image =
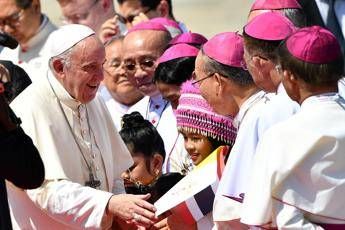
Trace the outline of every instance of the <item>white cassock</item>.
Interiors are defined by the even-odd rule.
[[[226,221],[240,218],[240,202],[227,198],[222,194],[227,194],[230,189],[229,180],[233,177],[232,173],[237,173],[236,170],[239,171],[240,163],[245,167],[249,167],[251,162],[251,158],[255,150],[259,138],[258,131],[258,127],[261,122],[260,118],[260,114],[263,111],[264,107],[269,99],[264,91],[259,91],[250,97],[242,104],[238,113],[234,119],[234,125],[238,130],[236,139],[231,151],[223,172],[216,194],[213,210],[213,221]],[[235,161],[234,156],[239,157],[239,161]],[[240,199],[243,194],[239,194]],[[239,177],[243,176],[238,173]],[[231,165],[232,162],[234,166]]]
[[[115,126],[118,132],[119,131],[121,130],[122,119],[123,115],[127,114],[127,113],[131,106],[124,105],[117,101],[113,98],[108,90],[105,85],[101,85],[99,90],[98,92],[104,101],[107,108],[110,114]]]
[[[4,47],[0,54],[0,59],[5,60],[9,60],[23,68],[29,76],[32,82],[42,79],[39,78],[42,77],[42,72],[40,72],[41,68],[46,65],[46,62],[42,63],[42,59],[39,57],[41,53],[45,49],[47,49],[46,44],[47,39],[51,33],[58,28],[50,21],[48,17],[42,14],[43,19],[41,24],[37,32],[27,43],[27,47],[21,47],[19,44],[16,49],[12,49]]]
[[[178,133],[176,119],[172,108],[170,103],[162,98],[161,93],[152,97],[146,96],[134,105],[128,110],[128,114],[137,110],[144,118],[148,120],[156,127],[164,142],[165,149],[166,153],[165,161],[163,165],[163,173],[174,172],[183,172],[191,170],[192,166],[191,160],[188,156],[188,154],[184,147],[184,140],[181,134]]]
[[[345,165],[344,157],[345,149],[345,100],[334,93],[309,97],[302,104],[299,112],[284,122],[276,125],[267,131],[259,144],[253,167],[249,188],[244,199],[241,222],[251,225],[270,227],[277,227],[281,229],[321,229],[314,223],[345,224],[345,203],[344,199],[345,189],[345,175],[344,171]]]
[[[338,81],[338,90],[340,95],[344,98],[345,98],[345,77],[344,77]]]
[[[41,81],[31,85],[12,102],[11,106],[17,115],[23,121],[22,126],[25,131],[32,139],[39,151],[45,166],[45,182],[39,189],[24,191],[9,183],[8,190],[8,196],[11,212],[14,229],[90,229],[107,228],[111,227],[112,217],[105,215],[105,209],[109,199],[115,193],[124,192],[123,182],[120,178],[121,173],[133,164],[131,156],[116,130],[102,99],[97,97],[87,104],[83,104],[73,99],[56,79],[49,70],[48,76],[42,76]],[[100,181],[99,190],[84,186],[87,181],[91,181],[87,164],[91,167],[94,178]]]

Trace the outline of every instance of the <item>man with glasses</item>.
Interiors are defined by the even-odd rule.
[[[230,115],[234,117],[234,125],[237,129],[237,137],[229,155],[216,195],[214,203],[213,218],[219,229],[229,229],[230,226],[235,229],[241,229],[238,221],[231,221],[239,218],[240,210],[240,202],[243,198],[243,194],[236,194],[230,198],[223,194],[228,194],[229,184],[233,186],[233,180],[228,179],[234,175],[238,178],[243,178],[243,174],[237,173],[242,167],[246,167],[250,163],[247,157],[249,153],[250,157],[255,151],[257,143],[259,139],[259,129],[263,122],[260,114],[265,104],[268,99],[263,91],[262,91],[255,85],[251,76],[246,68],[243,57],[244,53],[243,44],[243,39],[238,33],[226,32],[216,35],[204,44],[196,59],[195,70],[193,77],[196,87],[199,87],[202,95],[216,112],[222,115]],[[234,185],[236,185],[247,182],[239,179],[234,182]],[[241,164],[231,164],[237,159]]]
[[[57,28],[51,23],[47,16],[41,13],[41,8],[39,0],[24,0],[20,1],[14,0],[4,0],[0,2],[0,30],[9,34],[19,42],[19,46],[13,50],[6,48],[3,49],[0,54],[0,59],[9,60],[23,68],[29,75],[32,81],[36,80],[36,74],[38,69],[42,67],[42,60],[37,58],[46,45],[46,41],[50,33]]]
[[[98,36],[100,32],[102,24],[107,20],[112,18],[115,16],[115,12],[114,5],[112,0],[58,0],[62,13],[63,17],[61,19],[62,23],[67,24],[80,24],[85,25],[89,27],[95,31]]]
[[[170,103],[164,99],[158,90],[153,80],[158,58],[162,55],[168,44],[171,38],[169,33],[163,25],[148,21],[139,24],[133,27],[126,36],[124,40],[124,66],[129,80],[145,97],[130,108],[129,113],[136,111],[140,112],[143,117],[151,122],[157,129],[164,141],[165,149],[167,156],[163,165],[163,173],[171,171],[171,160],[182,156],[186,156],[183,145],[183,139],[179,138],[175,117]],[[185,160],[180,160],[177,162],[185,162]]]
[[[136,103],[143,98],[143,94],[130,83],[127,77],[126,71],[123,66],[123,42],[124,36],[115,36],[105,44],[106,61],[103,65],[103,69],[104,75],[103,85],[100,86],[99,93],[104,100],[106,105],[118,131],[121,130],[122,122],[122,118],[124,114],[126,114],[130,107]]]

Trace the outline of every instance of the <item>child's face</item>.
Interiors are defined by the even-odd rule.
[[[206,136],[194,133],[182,131],[183,132],[181,132],[184,138],[184,142],[185,148],[187,151],[192,160],[194,165],[197,165],[203,161],[213,150],[211,143]]]
[[[133,186],[134,183],[139,183],[143,185],[147,185],[151,183],[155,179],[157,175],[156,175],[152,172],[150,172],[151,170],[147,168],[146,159],[143,154],[137,153],[139,154],[132,154],[132,156],[134,163],[130,168],[121,174],[121,176],[124,181],[125,188],[127,186]]]

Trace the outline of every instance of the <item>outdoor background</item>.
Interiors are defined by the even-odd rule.
[[[184,22],[192,32],[198,32],[203,34],[209,38],[219,32],[232,31],[242,31],[242,28],[246,21],[246,18],[253,0],[172,0],[174,14],[177,20]],[[42,11],[49,15],[53,22],[58,25],[60,24],[59,19],[61,12],[56,0],[41,0],[42,7]]]

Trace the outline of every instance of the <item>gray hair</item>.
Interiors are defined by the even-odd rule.
[[[71,54],[75,46],[73,46],[62,53],[56,56],[50,58],[49,61],[49,65],[50,69],[54,71],[55,73],[55,70],[53,66],[53,62],[57,60],[60,60],[66,67],[70,67],[71,63]]]

